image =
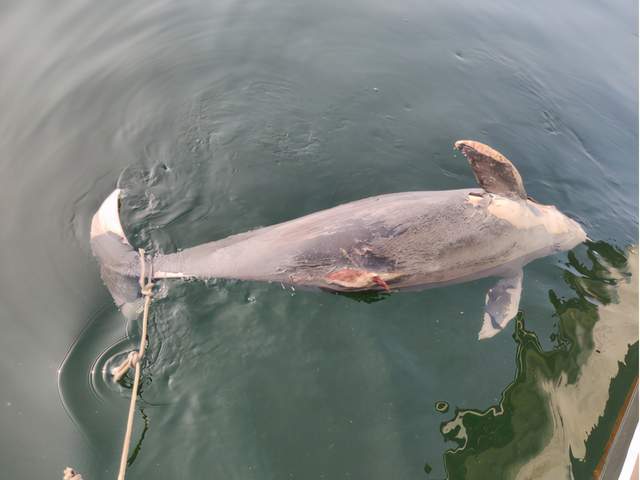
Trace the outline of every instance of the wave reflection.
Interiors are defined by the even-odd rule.
[[[585,252],[570,252],[564,278],[576,295],[570,298],[561,298],[551,289],[548,296],[556,311],[557,330],[552,337],[555,346],[550,350],[544,350],[535,332],[526,329],[524,314],[518,316],[514,339],[517,346],[515,379],[503,392],[499,403],[485,410],[457,408],[454,417],[440,426],[444,439],[455,442],[458,447],[445,453],[444,461],[449,479],[570,478],[587,478],[600,460],[616,416],[637,375],[638,353],[638,312],[637,246],[625,253],[603,242],[588,243]]]

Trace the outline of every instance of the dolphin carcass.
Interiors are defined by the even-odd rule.
[[[486,295],[484,319],[478,338],[489,338],[500,332],[517,313],[522,288],[523,266],[535,259],[572,248],[586,239],[586,234],[579,224],[563,214],[553,206],[540,204],[527,196],[520,175],[511,162],[498,152],[479,142],[462,140],[454,144],[468,159],[479,184],[478,188],[441,191],[422,191],[385,194],[348,203],[282,223],[235,235],[170,254],[159,254],[153,257],[153,279],[190,278],[221,278],[273,282],[343,292],[374,290],[383,291],[437,287],[491,276],[499,279]],[[140,299],[138,254],[127,240],[119,215],[121,191],[116,189],[103,203],[93,218],[91,228],[91,245],[100,265],[102,277],[118,306],[126,311]]]

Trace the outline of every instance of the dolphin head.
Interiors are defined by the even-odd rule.
[[[543,205],[529,198],[526,201],[528,208],[538,217],[545,229],[551,237],[554,251],[561,251],[570,250],[587,239],[587,234],[579,223],[563,213],[553,205]]]

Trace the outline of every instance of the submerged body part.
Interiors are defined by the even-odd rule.
[[[491,276],[499,277],[499,282],[487,293],[484,321],[479,338],[489,338],[500,332],[517,313],[522,286],[522,267],[534,259],[572,248],[587,238],[581,226],[551,206],[539,204],[527,197],[521,177],[509,160],[488,146],[472,141],[459,141],[454,145],[467,157],[482,188],[441,191],[404,192],[376,196],[352,202],[282,223],[235,235],[173,253],[153,257],[154,278],[223,278],[276,282],[343,292],[373,290],[385,291],[436,287]],[[138,255],[126,238],[119,217],[120,190],[115,190],[105,201],[94,217],[91,229],[92,248],[100,263],[102,276],[116,303],[125,310],[140,297],[137,277],[139,273]]]

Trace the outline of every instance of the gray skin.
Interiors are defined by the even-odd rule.
[[[471,141],[459,141],[455,145],[467,157],[482,188],[441,191],[404,192],[377,196],[355,201],[289,221],[196,246],[173,254],[154,256],[153,261],[153,278],[223,278],[272,282],[344,292],[372,290],[390,291],[436,287],[491,276],[499,277],[498,283],[487,293],[483,328],[478,337],[488,338],[501,331],[517,312],[522,285],[522,267],[531,260],[572,248],[587,238],[580,226],[553,207],[539,204],[527,198],[520,175],[506,158],[486,145]],[[92,228],[92,247],[101,264],[102,276],[119,306],[123,307],[139,298],[138,277],[140,270],[138,255],[129,244],[120,224],[117,208],[120,191],[115,191],[96,214]]]

